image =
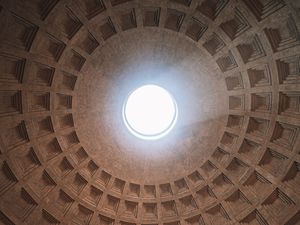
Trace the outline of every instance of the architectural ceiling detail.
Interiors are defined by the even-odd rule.
[[[44,225],[48,224],[77,225],[243,225],[300,225],[300,2],[293,0],[47,0],[0,0],[0,225]],[[122,106],[128,94],[138,87],[149,83],[159,85],[172,93],[178,105],[178,121],[173,131],[161,140],[153,141],[139,140],[128,132],[122,121]]]

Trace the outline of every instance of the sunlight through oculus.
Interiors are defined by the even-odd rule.
[[[175,101],[171,94],[164,89],[158,86],[154,85],[146,85],[137,89],[130,94],[126,100],[123,106],[123,119],[126,126],[132,134],[138,137],[143,139],[154,140],[158,139],[164,136],[169,133],[174,126],[176,122],[178,114],[177,106]]]

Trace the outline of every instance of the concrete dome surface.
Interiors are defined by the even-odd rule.
[[[0,0],[0,225],[46,225],[51,224],[76,225],[300,225],[300,2],[296,0],[34,0]],[[122,113],[124,102],[133,91],[142,86],[151,84],[162,87],[174,96],[178,109],[178,116],[175,127],[165,136],[157,140],[144,140],[132,135],[124,123]]]

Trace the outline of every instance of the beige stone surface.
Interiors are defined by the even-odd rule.
[[[16,224],[115,225],[185,225],[236,225],[240,224],[263,225],[300,225],[300,219],[300,42],[300,10],[298,1],[288,0],[46,0],[0,0],[0,224],[9,225]],[[170,91],[177,101],[179,112],[178,122],[173,131],[165,138],[152,142],[140,140],[131,135],[124,126],[121,113],[124,100],[130,92],[141,85],[149,83],[159,84]]]

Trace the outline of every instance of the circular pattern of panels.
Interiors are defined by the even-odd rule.
[[[0,175],[0,222],[5,225],[16,224],[155,224],[173,225],[186,224],[210,225],[227,224],[294,225],[300,224],[300,172],[299,138],[300,120],[299,112],[300,96],[299,86],[300,40],[300,6],[293,1],[273,0],[245,0],[241,1],[217,0],[188,0],[146,1],[147,10],[140,10],[141,1],[118,0],[88,0],[74,1],[66,0],[4,1],[0,2],[1,43],[0,50],[0,122],[1,126],[0,153],[1,170]],[[93,56],[93,52],[113,36],[126,30],[144,26],[152,26],[177,32],[196,42],[198,47],[209,53],[219,67],[228,89],[229,113],[224,133],[213,154],[193,172],[168,182],[155,184],[133,183],[114,176],[95,162],[81,145],[74,126],[72,106],[77,79],[83,75],[82,68]],[[86,32],[85,39],[76,46],[69,44],[83,28]],[[96,19],[103,22],[98,33],[89,28],[89,22]],[[122,9],[119,15],[111,9]]]

